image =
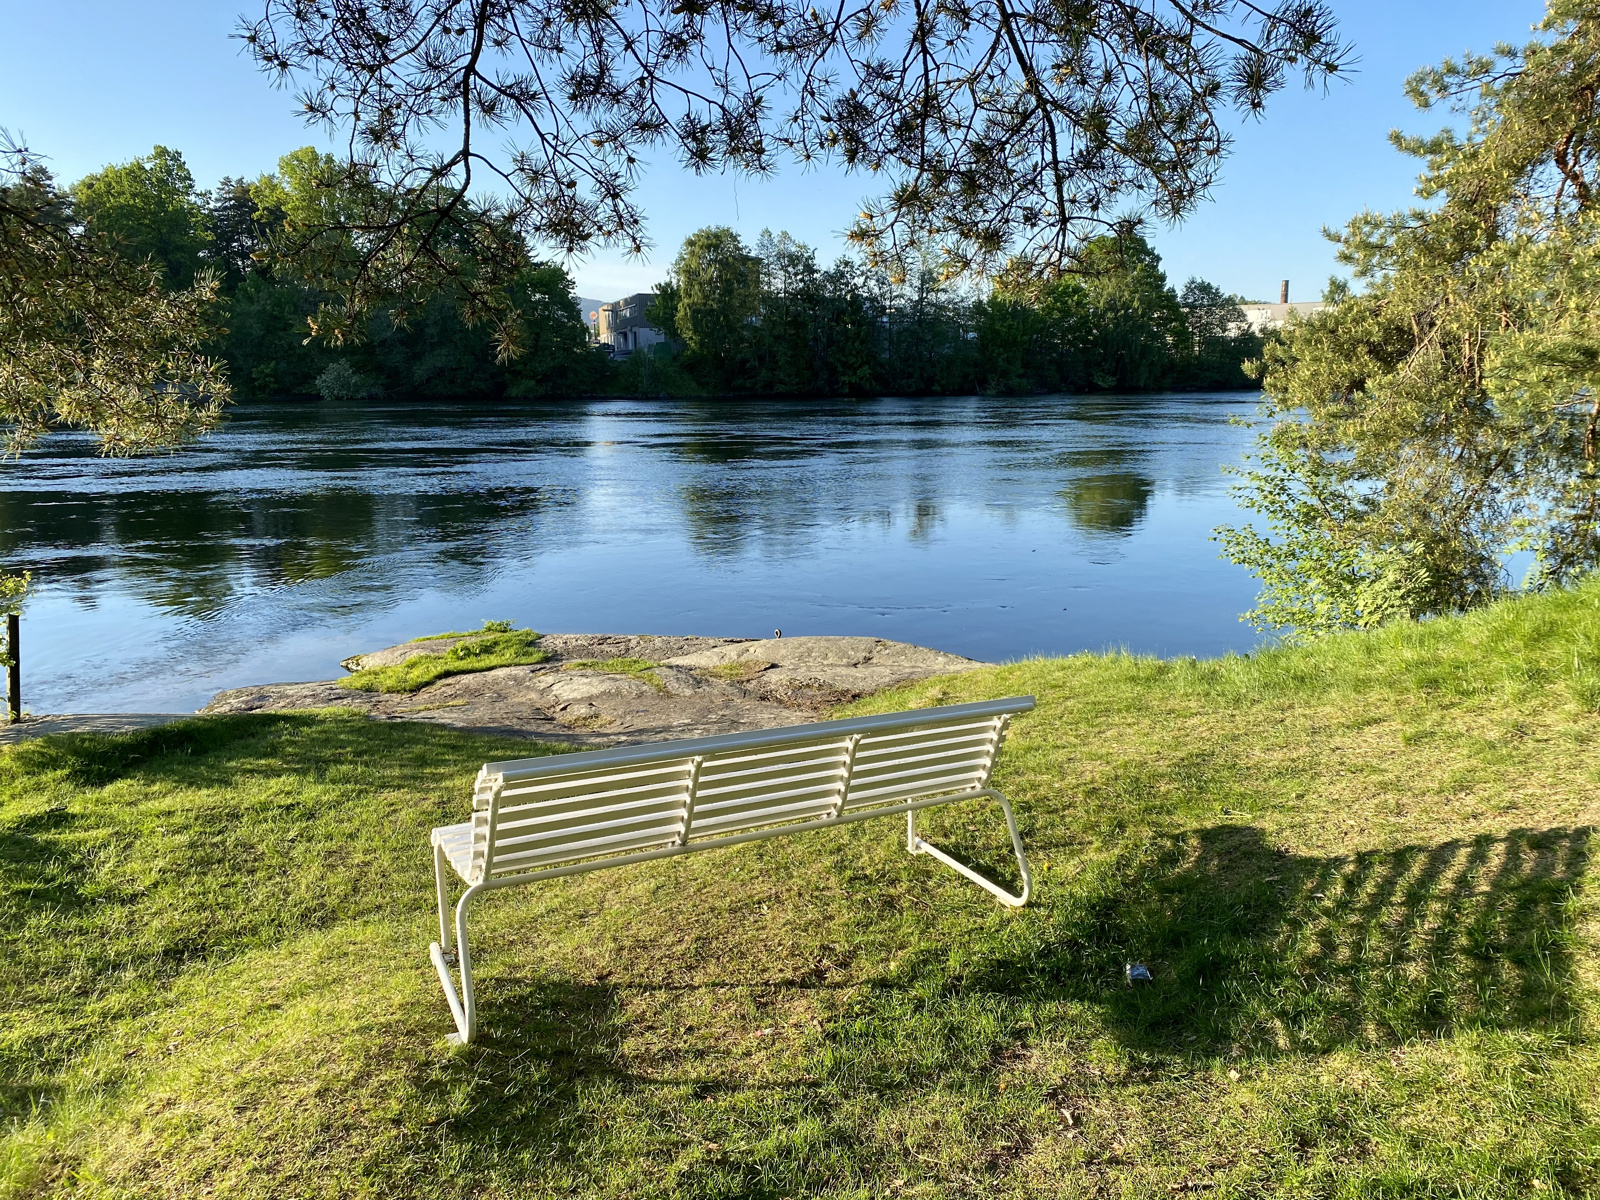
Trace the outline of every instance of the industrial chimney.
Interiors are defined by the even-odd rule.
[[[1281,284],[1280,295],[1280,304],[1289,304],[1289,280],[1283,280]]]

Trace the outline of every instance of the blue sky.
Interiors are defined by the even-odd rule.
[[[1409,203],[1416,166],[1387,145],[1388,130],[1430,131],[1444,118],[1414,111],[1400,91],[1409,72],[1468,49],[1486,51],[1497,41],[1523,42],[1544,6],[1535,0],[1330,0],[1361,60],[1350,82],[1309,93],[1297,88],[1277,96],[1263,121],[1240,122],[1235,149],[1211,198],[1184,226],[1153,231],[1153,240],[1174,283],[1198,275],[1251,299],[1276,299],[1278,279],[1290,278],[1293,299],[1314,299],[1336,265],[1321,228],[1341,224],[1362,208],[1392,209]],[[202,187],[225,175],[254,175],[272,168],[279,153],[322,139],[293,116],[291,96],[272,87],[230,38],[239,6],[194,0],[0,0],[0,124],[47,156],[60,179],[72,180],[108,162],[127,160],[160,142],[183,152]],[[569,265],[581,295],[606,299],[646,288],[662,277],[684,236],[705,224],[728,224],[752,239],[765,227],[788,231],[831,256],[844,247],[840,236],[871,182],[836,170],[786,171],[772,179],[694,178],[667,161],[649,173],[640,194],[656,250],[643,262],[604,252]]]

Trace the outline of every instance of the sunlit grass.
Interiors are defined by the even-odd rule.
[[[1256,655],[1197,662],[1101,655],[1034,661],[929,681],[854,707],[864,712],[1033,691],[1039,708],[1014,722],[996,781],[1015,802],[1035,869],[1037,901],[1013,912],[927,859],[907,856],[899,822],[876,822],[519,889],[486,900],[476,929],[482,1043],[452,1051],[451,1023],[425,952],[434,931],[428,828],[464,817],[476,767],[539,747],[333,712],[219,717],[117,738],[53,737],[0,755],[0,1194],[58,1196],[1106,1197],[1577,1197],[1600,1191],[1600,1060],[1593,1034],[1600,974],[1589,858],[1600,802],[1600,730],[1591,683],[1600,667],[1600,588],[1593,585],[1472,615]],[[1004,824],[978,803],[924,818],[934,839],[1007,879]],[[1146,962],[1155,982],[1126,987],[1126,962]]]
[[[446,677],[510,666],[531,665],[546,661],[551,655],[537,645],[542,635],[529,630],[500,631],[501,622],[487,622],[481,635],[441,634],[413,640],[421,642],[447,637],[467,637],[442,654],[421,654],[396,664],[358,670],[339,680],[341,686],[354,690],[387,693],[410,693]]]
[[[754,678],[773,664],[762,661],[745,659],[724,663],[698,669],[701,674],[728,681],[746,681]]]
[[[495,633],[509,633],[514,631],[514,624],[509,621],[486,620],[480,630],[471,631],[449,631],[410,639],[411,642],[422,642],[454,638],[472,637]]]
[[[562,664],[562,669],[570,671],[587,670],[627,676],[640,679],[658,691],[665,692],[666,688],[655,669],[661,664],[648,660],[627,657],[614,657],[606,659],[592,659],[576,660]]]

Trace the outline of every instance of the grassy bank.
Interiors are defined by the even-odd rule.
[[[449,632],[413,639],[411,644],[424,645],[446,639],[461,639],[442,653],[418,655],[390,665],[358,669],[339,681],[340,685],[352,690],[387,693],[412,693],[441,679],[457,675],[482,672],[506,666],[531,665],[546,661],[551,656],[537,645],[542,635],[535,631],[513,629],[508,622],[486,622],[482,630],[469,633]]]
[[[428,827],[460,818],[475,767],[528,746],[329,713],[216,718],[120,738],[52,738],[0,758],[0,1067],[3,1195],[832,1196],[1583,1196],[1600,1189],[1597,912],[1588,865],[1600,777],[1600,586],[1473,615],[1240,659],[1185,663],[1089,656],[1017,664],[913,687],[857,707],[885,709],[1033,691],[1040,708],[1016,723],[997,782],[1015,799],[1038,876],[1037,902],[1013,913],[932,862],[907,856],[893,820],[524,889],[484,903],[477,927],[482,1044],[451,1051],[448,1016],[424,952],[431,928]],[[974,807],[929,818],[934,835],[1006,878],[1004,829],[993,811]],[[1156,983],[1134,991],[1121,982],[1127,959],[1149,963]]]

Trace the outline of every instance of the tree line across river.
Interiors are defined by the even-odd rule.
[[[224,362],[236,397],[314,394],[346,400],[383,395],[480,398],[580,395],[830,395],[1018,393],[1060,391],[1241,388],[1255,386],[1244,365],[1263,349],[1233,296],[1194,278],[1180,291],[1169,285],[1155,250],[1135,234],[1091,243],[1076,274],[1045,281],[1020,271],[1004,275],[982,293],[944,283],[930,264],[897,279],[847,257],[825,267],[813,249],[784,234],[764,233],[752,247],[727,228],[702,229],[687,239],[647,316],[668,340],[618,360],[593,343],[570,278],[560,266],[526,259],[513,284],[519,354],[505,355],[490,324],[465,321],[456,297],[440,291],[400,319],[381,309],[341,345],[306,334],[328,296],[274,251],[299,213],[337,206],[338,169],[310,147],[283,156],[276,171],[255,179],[225,178],[212,191],[199,190],[180,153],[157,145],[151,154],[87,175],[64,195],[75,219],[104,235],[127,257],[155,265],[168,287],[186,288],[208,272],[221,286],[208,351]]]

